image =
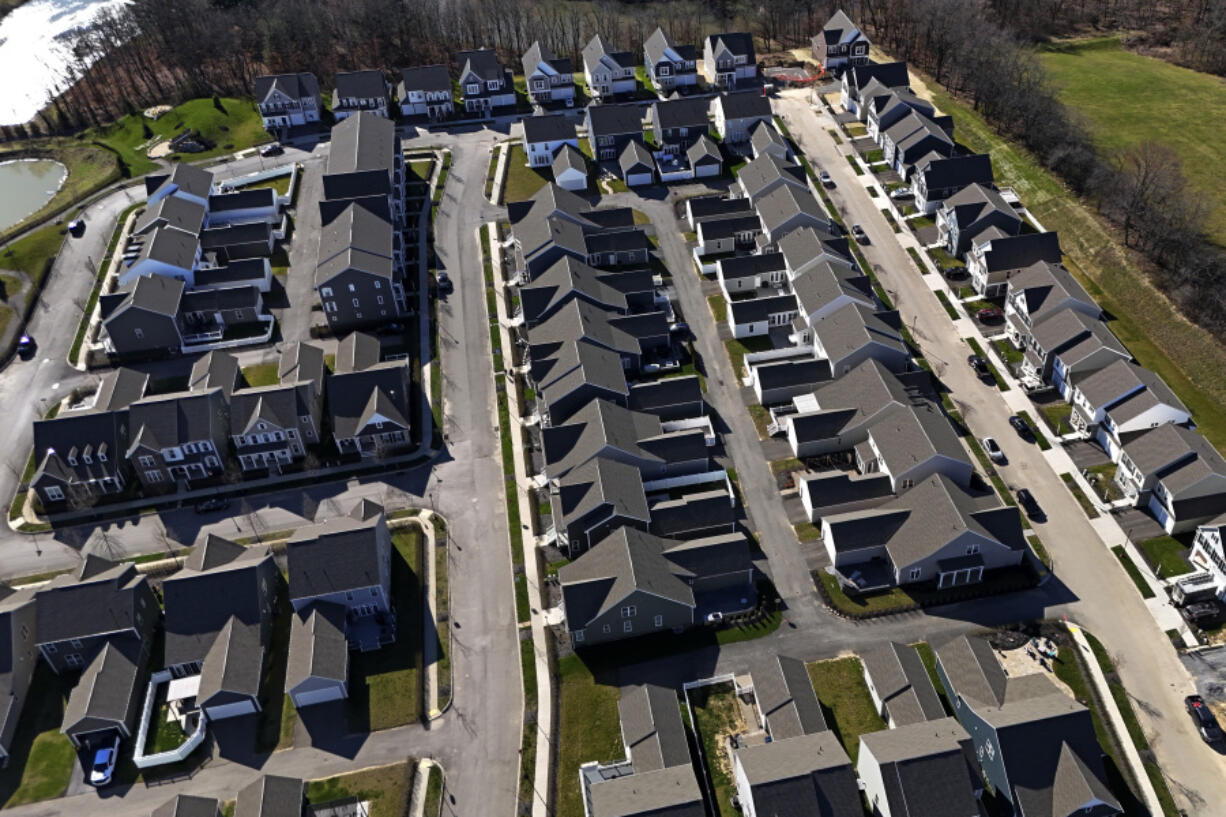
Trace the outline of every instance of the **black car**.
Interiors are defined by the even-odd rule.
[[[33,356],[37,348],[37,343],[31,336],[24,334],[20,337],[17,346],[17,351],[20,357],[24,359],[28,359]]]
[[[986,378],[991,376],[987,361],[981,356],[972,354],[968,358],[968,364],[976,373],[980,378]]]
[[[201,501],[195,507],[196,513],[209,513],[223,510],[229,507],[231,503],[230,499],[220,498],[214,498]]]
[[[1214,716],[1200,695],[1192,695],[1185,698],[1185,706],[1193,720],[1199,734],[1206,743],[1216,743],[1222,739],[1223,733]]]
[[[1009,422],[1021,438],[1028,441],[1032,441],[1034,439],[1032,430],[1027,422],[1018,415],[1014,415],[1009,418]]]
[[[951,281],[962,280],[969,277],[965,266],[951,266],[943,269],[943,275]]]
[[[1034,519],[1042,518],[1043,514],[1040,507],[1029,490],[1024,488],[1017,490],[1016,494],[1018,502],[1029,518]]]

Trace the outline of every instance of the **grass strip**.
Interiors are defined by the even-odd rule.
[[[1030,429],[1040,450],[1045,451],[1052,449],[1050,443],[1040,429],[1038,425],[1027,411],[1023,410],[1016,414],[1024,421]]]
[[[1155,593],[1143,577],[1139,569],[1125,550],[1123,545],[1112,546],[1111,549],[1141,594],[1143,598],[1147,599],[1155,597]]]
[[[1100,515],[1094,505],[1078,484],[1075,479],[1071,474],[1066,472],[1061,474],[1060,477],[1073,495],[1089,519],[1097,518]]]
[[[952,321],[956,321],[960,319],[960,315],[950,302],[946,294],[943,290],[936,290],[935,293],[937,298],[940,302],[949,317]]]
[[[966,342],[971,347],[975,354],[984,359],[991,375],[1000,391],[1005,392],[1010,391],[1011,388],[1001,375],[996,367],[987,356],[983,348],[976,338],[966,338]]]

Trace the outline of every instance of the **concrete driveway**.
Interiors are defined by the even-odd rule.
[[[1003,445],[1010,463],[998,470],[1010,488],[1029,487],[1048,519],[1034,527],[1055,560],[1055,573],[1076,599],[1069,606],[1069,616],[1099,637],[1112,655],[1131,696],[1143,706],[1137,706],[1143,727],[1179,801],[1193,813],[1207,813],[1226,801],[1226,777],[1221,758],[1198,739],[1184,713],[1182,699],[1195,685],[1123,570],[1037,447],[1017,439],[1006,419],[1014,412],[998,390],[979,381],[964,362],[969,349],[930,288],[927,276],[920,276],[883,216],[825,130],[833,124],[823,109],[812,111],[805,96],[785,91],[775,109],[783,113],[806,155],[830,171],[838,186],[830,195],[847,219],[861,224],[873,240],[863,251],[942,382],[950,389],[967,425],[976,437],[993,436]]]

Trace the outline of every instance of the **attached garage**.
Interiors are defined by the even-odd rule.
[[[209,721],[215,721],[252,714],[260,711],[258,700],[250,698],[246,698],[226,703],[202,704],[202,710]]]
[[[292,618],[285,690],[297,708],[343,699],[347,697],[348,647],[345,631],[346,611],[341,605],[327,602],[315,602],[295,613]]]
[[[200,677],[197,700],[206,718],[213,721],[255,713],[261,709],[258,703],[265,653],[261,640],[259,624],[245,625],[232,616],[216,638],[205,657]]]
[[[655,162],[650,152],[640,143],[636,141],[630,141],[619,159],[619,165],[622,172],[623,179],[627,186],[639,186],[653,183],[655,179]]]
[[[130,737],[136,719],[139,702],[139,684],[144,656],[143,644],[136,638],[122,637],[109,642],[88,665],[70,695],[66,706],[61,730],[77,748],[113,741],[116,735],[122,738]]]
[[[337,700],[344,700],[347,696],[347,690],[344,684],[337,684],[330,683],[317,689],[299,689],[290,693],[294,706],[300,708]]]

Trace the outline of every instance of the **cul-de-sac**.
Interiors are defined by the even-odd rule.
[[[994,0],[427,0],[0,0],[0,494],[9,509],[0,531],[0,810],[27,817],[1205,817],[1226,814],[1226,188],[1226,1]]]

